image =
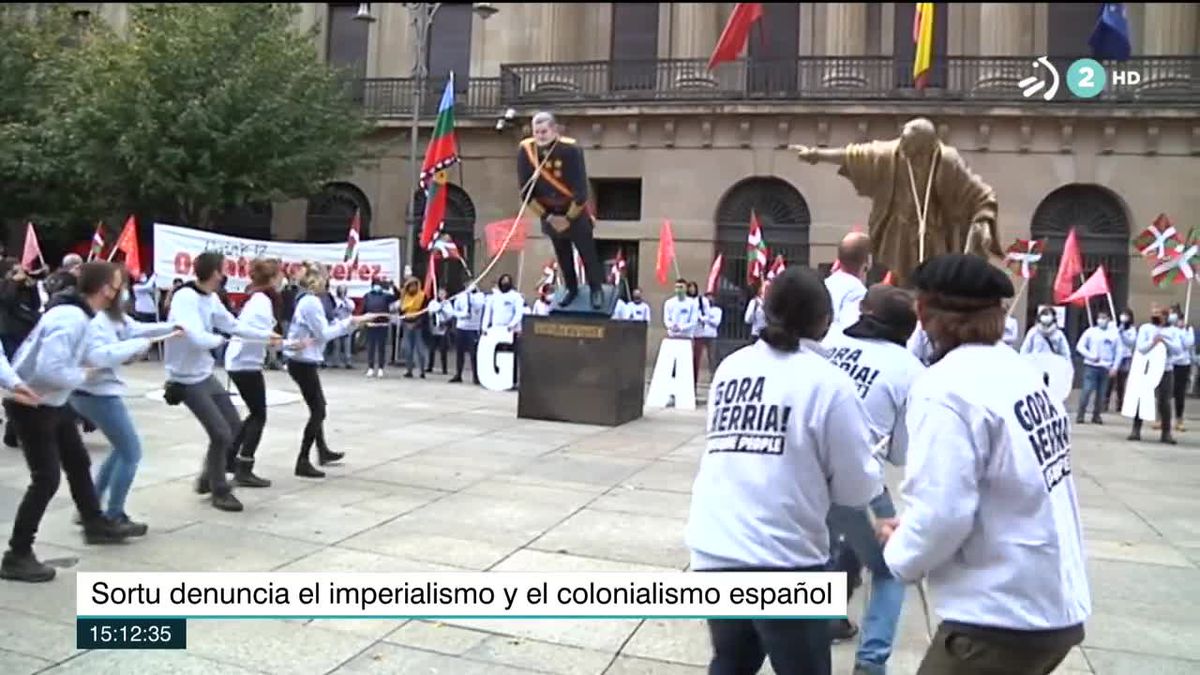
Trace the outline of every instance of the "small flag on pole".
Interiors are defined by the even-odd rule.
[[[1053,286],[1054,304],[1062,304],[1066,298],[1074,292],[1074,280],[1083,274],[1083,268],[1082,257],[1075,228],[1071,228],[1065,243],[1059,268],[1057,272]]]
[[[623,254],[623,250],[619,250],[613,264],[610,277],[614,286],[619,286],[620,283],[625,274],[626,268],[626,261]]]
[[[667,285],[669,277],[670,267],[675,258],[675,245],[671,225],[669,220],[664,219],[660,229],[660,240],[657,253],[656,266],[656,277],[660,285]]]
[[[87,260],[90,261],[100,258],[105,244],[103,233],[103,223],[98,223],[92,238]]]
[[[723,264],[723,254],[719,253],[712,264],[707,280],[706,293],[712,294],[717,292],[719,280]]]
[[[935,3],[916,3],[914,16],[913,37],[915,48],[913,73],[915,89],[921,90],[927,86],[928,75],[932,65],[932,57],[934,30],[934,11]]]
[[[135,216],[131,214],[128,218],[109,256],[110,262],[118,251],[124,253],[124,265],[134,279],[141,275],[140,256]]]
[[[751,213],[747,247],[748,268],[747,280],[750,285],[762,280],[765,272],[769,256],[769,250],[764,240],[761,227],[756,214],[752,209]]]
[[[1140,233],[1132,242],[1137,251],[1141,254],[1148,257],[1153,256],[1156,260],[1161,260],[1167,257],[1169,248],[1174,248],[1183,244],[1180,234],[1167,215],[1163,213],[1158,215],[1153,223]]]
[[[344,255],[344,263],[352,263],[357,264],[359,255],[359,247],[361,239],[361,220],[359,210],[356,208],[350,222],[348,234],[347,246]]]
[[[1196,232],[1193,230],[1186,245],[1178,245],[1169,250],[1166,259],[1158,263],[1152,270],[1152,282],[1159,286],[1186,283],[1192,280],[1196,276],[1195,269],[1197,255],[1200,251],[1196,239]]]
[[[1044,244],[1043,240],[1029,240],[1017,239],[1015,243],[1009,247],[1006,253],[1006,264],[1013,273],[1024,279],[1031,279],[1036,273],[1036,265],[1043,256]]]
[[[35,262],[41,262],[41,268],[45,266],[44,259],[42,255],[36,233],[32,222],[28,222],[23,248],[23,252],[21,264],[26,270],[30,270],[38,269],[33,266]]]
[[[709,71],[721,63],[734,61],[746,46],[752,25],[763,16],[763,3],[736,3],[712,53],[707,67]]]
[[[1110,289],[1103,266],[1101,265],[1097,269],[1075,292],[1063,300],[1063,304],[1073,304],[1084,305],[1090,297],[1110,294]]]

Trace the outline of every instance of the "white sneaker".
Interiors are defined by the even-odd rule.
[[[384,370],[385,369],[381,368],[377,371],[376,375],[377,379],[383,379],[384,377]]]
[[[369,368],[366,372],[365,376],[368,378],[373,377],[375,373],[375,370]]]

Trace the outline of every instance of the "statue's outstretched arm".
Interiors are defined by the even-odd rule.
[[[798,159],[815,165],[822,162],[839,165],[844,165],[847,152],[845,147],[831,148],[821,148],[802,145],[790,145],[789,148],[798,152]]]

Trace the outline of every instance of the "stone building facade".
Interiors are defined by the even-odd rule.
[[[742,343],[747,222],[752,209],[761,219],[767,244],[790,263],[817,266],[831,262],[837,240],[853,225],[865,223],[869,206],[832,167],[801,164],[785,146],[794,143],[829,145],[892,137],[911,116],[929,116],[941,134],[998,193],[1001,237],[1005,246],[1017,238],[1047,238],[1047,257],[1018,313],[1024,327],[1035,304],[1046,300],[1066,231],[1078,227],[1088,271],[1103,263],[1112,275],[1115,302],[1145,316],[1151,300],[1182,300],[1182,288],[1154,289],[1147,264],[1131,250],[1129,239],[1165,211],[1182,230],[1195,225],[1200,206],[1200,5],[1193,3],[1127,3],[1134,56],[1116,68],[1139,73],[1139,84],[1113,84],[1095,99],[1078,99],[1066,89],[1066,66],[1084,55],[1101,3],[936,3],[934,70],[924,91],[912,88],[912,3],[769,3],[743,59],[708,72],[704,66],[733,3],[500,3],[486,20],[467,3],[442,3],[433,18],[425,55],[428,74],[421,89],[419,152],[421,156],[448,72],[455,71],[457,130],[463,161],[453,172],[448,229],[479,271],[488,261],[482,235],[486,223],[513,216],[519,205],[514,167],[516,147],[534,111],[551,110],[585,149],[603,258],[621,252],[656,313],[651,345],[661,336],[661,305],[669,290],[653,278],[658,235],[663,219],[672,221],[681,275],[703,282],[718,251],[726,260],[720,295],[726,318],[720,332],[725,351]],[[319,26],[322,56],[362,79],[356,94],[378,122],[379,157],[310,199],[265,206],[245,217],[280,239],[341,241],[352,209],[361,208],[369,237],[406,237],[414,169],[409,155],[415,45],[412,10],[397,2],[369,5],[370,22],[358,20],[359,4],[306,4],[302,21]],[[535,232],[523,261],[508,253],[494,269],[520,275],[520,288],[530,294],[550,253],[548,242]],[[1063,77],[1054,99],[1024,98],[1017,82],[1040,71],[1032,64],[1044,55]],[[1072,309],[1071,334],[1087,320]],[[119,22],[119,4],[98,9]],[[513,121],[497,124],[511,108]]]

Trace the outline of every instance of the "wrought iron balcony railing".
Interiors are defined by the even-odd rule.
[[[569,106],[628,104],[795,102],[917,101],[972,104],[1045,104],[1053,80],[1045,68],[1033,68],[1034,59],[1022,57],[949,57],[935,60],[924,89],[918,91],[913,84],[911,60],[888,57],[800,57],[783,61],[760,62],[744,60],[723,64],[708,72],[705,59],[671,59],[512,64],[502,65],[499,78],[472,78],[458,83],[457,116],[499,116],[505,108],[550,104]],[[1140,57],[1120,63],[1104,63],[1108,74],[1105,88],[1089,104],[1117,106],[1158,105],[1200,106],[1200,57],[1196,56]],[[361,81],[360,95],[369,114],[384,118],[403,117],[412,113],[413,84],[410,79],[370,79]],[[1049,103],[1082,102],[1067,89],[1066,72],[1073,59],[1050,59],[1059,74],[1058,90]],[[429,80],[423,98],[422,117],[435,113],[446,80]],[[1023,96],[1020,82],[1034,75],[1047,79],[1045,87],[1029,98]],[[1125,83],[1114,83],[1115,72],[1125,73]],[[1135,72],[1138,82],[1132,83],[1128,74]]]

